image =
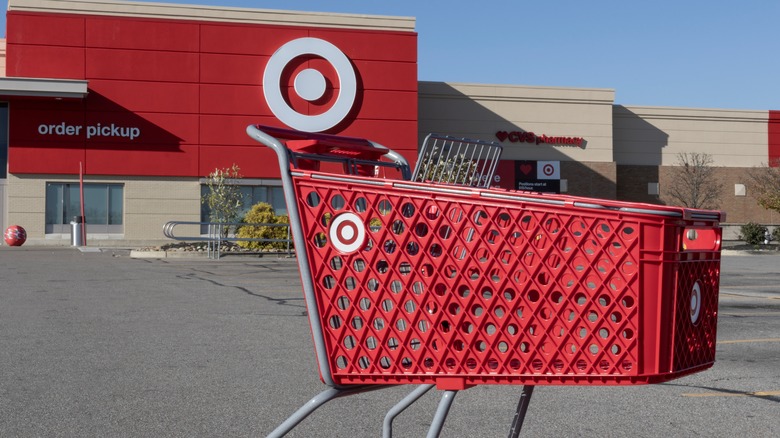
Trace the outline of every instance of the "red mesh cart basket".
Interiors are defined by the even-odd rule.
[[[534,385],[628,385],[663,382],[711,367],[715,360],[722,212],[710,211],[486,188],[487,184],[455,184],[429,181],[423,171],[412,176],[402,156],[366,140],[305,133],[250,125],[248,134],[278,153],[321,378],[332,390],[322,394],[317,406],[334,397],[383,385],[422,384],[409,398],[414,399],[434,385],[448,394],[479,384],[524,384],[525,407],[519,406],[520,424]],[[431,429],[437,435],[452,399],[441,403]],[[275,432],[282,435],[309,414],[301,411]],[[478,169],[490,168],[482,158],[472,158]],[[396,411],[385,418],[385,435],[391,430],[389,425]],[[466,145],[492,146],[483,142],[463,140]],[[389,173],[396,173],[398,178],[376,178]],[[485,181],[484,174],[465,181]],[[399,402],[398,412],[411,402]],[[472,156],[459,151],[454,157]]]

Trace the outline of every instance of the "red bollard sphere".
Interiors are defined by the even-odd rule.
[[[7,228],[4,234],[4,239],[6,243],[10,246],[22,246],[25,242],[27,237],[26,232],[23,227],[16,225],[12,225]]]

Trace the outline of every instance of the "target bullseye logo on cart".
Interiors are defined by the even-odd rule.
[[[346,118],[355,103],[357,92],[356,74],[349,60],[341,50],[330,42],[317,38],[306,37],[290,41],[281,46],[269,59],[263,75],[263,91],[266,102],[274,115],[281,121],[293,129],[309,132],[320,132],[334,127]],[[312,115],[302,114],[291,107],[283,96],[281,81],[284,69],[297,58],[311,55],[320,57],[329,63],[336,72],[339,83],[338,96],[330,108],[321,114]],[[323,97],[327,90],[327,81],[321,72],[313,68],[307,68],[297,73],[293,81],[293,92],[302,99],[308,102],[313,102]]]
[[[360,217],[353,213],[342,213],[334,218],[330,224],[329,233],[329,239],[336,250],[343,253],[351,253],[361,248],[365,242],[366,232],[365,227]]]
[[[691,321],[694,325],[698,323],[701,311],[702,302],[701,304],[702,296],[701,287],[699,281],[696,281],[693,286],[690,299],[691,307],[690,313]]]

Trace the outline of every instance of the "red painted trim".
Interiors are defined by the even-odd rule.
[[[768,160],[771,167],[780,167],[780,111],[776,110],[769,110],[768,129]]]

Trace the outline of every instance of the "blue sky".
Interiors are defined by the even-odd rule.
[[[167,3],[201,4],[274,9],[407,16],[416,17],[419,80],[616,89],[616,104],[764,110],[780,108],[780,1],[774,0],[745,0],[738,2],[719,0],[658,0],[639,2],[620,0],[543,0],[451,1],[429,0],[347,0],[341,1],[271,0],[168,0]],[[4,16],[0,31],[5,34]]]

